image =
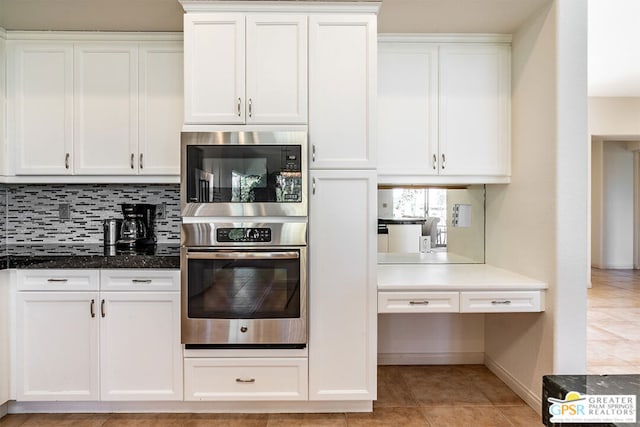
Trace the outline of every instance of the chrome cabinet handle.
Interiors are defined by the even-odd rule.
[[[236,378],[235,381],[238,383],[255,383],[255,378],[245,379],[240,378]]]
[[[436,170],[437,168],[437,158],[436,154],[433,154],[433,165],[432,163],[433,170]]]
[[[130,168],[133,169],[134,169],[134,161],[135,157],[134,153],[131,153],[130,160]]]
[[[253,99],[249,98],[248,103],[248,112],[250,119],[252,116],[252,100]]]
[[[237,103],[237,114],[239,118],[241,115],[241,98],[238,98]]]
[[[187,254],[187,258],[192,259],[253,259],[251,260],[260,259],[300,259],[300,254],[296,251],[270,252],[233,252],[235,251],[228,252],[222,251],[224,252],[191,252]]]
[[[67,153],[65,155],[65,168],[68,169],[70,168],[70,155],[71,154]]]
[[[145,283],[152,283],[152,279],[132,279],[132,283],[138,284]]]
[[[503,300],[501,301],[495,300],[490,303],[493,305],[507,305],[511,304],[511,301],[509,300]]]
[[[442,169],[445,169],[445,154],[442,154],[442,167],[441,165]]]
[[[425,300],[421,301],[409,301],[409,304],[412,305],[428,305],[429,303],[429,301]]]
[[[64,283],[68,281],[68,279],[62,278],[50,278],[46,280],[48,281],[47,282]]]
[[[95,304],[95,300],[93,298],[90,303],[90,310],[91,318],[95,318],[95,312],[94,308]]]
[[[105,301],[103,298],[101,301],[101,317],[104,318],[106,314],[105,313]]]
[[[315,162],[316,158],[316,147],[314,143],[312,146],[312,162]]]
[[[143,153],[140,153],[139,156],[139,169],[143,169]]]
[[[312,194],[315,195],[316,193],[316,179],[314,178],[312,178]]]

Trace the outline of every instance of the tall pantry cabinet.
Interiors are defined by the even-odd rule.
[[[310,16],[309,23],[309,119],[310,157],[309,272],[309,395],[311,400],[372,400],[376,398],[376,354],[377,350],[376,307],[376,181],[375,135],[376,61],[376,15],[368,14]]]

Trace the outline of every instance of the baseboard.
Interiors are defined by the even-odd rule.
[[[591,266],[598,269],[609,269],[614,270],[618,269],[623,270],[629,270],[634,269],[634,265],[632,264],[621,264],[623,265],[617,264],[592,264]]]
[[[514,377],[505,369],[499,364],[489,357],[485,355],[484,359],[484,363],[486,367],[500,379],[519,396],[534,410],[540,415],[542,411],[542,403],[541,396],[535,393],[524,385]]]
[[[215,401],[199,401],[195,402],[177,401],[153,401],[149,402],[139,401],[124,402],[92,401],[83,402],[63,401],[37,402],[11,401],[7,412],[12,414],[31,413],[168,413],[312,413],[373,412],[373,401]]]
[[[378,353],[378,365],[436,365],[459,364],[484,364],[484,352],[440,352],[438,353]]]
[[[1,405],[0,406],[0,418],[1,418],[8,414],[8,402]]]

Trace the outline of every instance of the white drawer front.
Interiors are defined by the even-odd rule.
[[[378,292],[378,313],[446,313],[459,311],[459,292]]]
[[[99,287],[99,271],[87,269],[72,270],[54,269],[17,270],[17,289],[20,291],[97,291]]]
[[[110,270],[100,270],[101,290],[110,291],[180,291],[180,270],[133,269],[114,269]]]
[[[544,311],[544,299],[541,291],[502,291],[495,292],[487,291],[485,292],[461,292],[461,312],[469,313],[486,312],[535,312]]]
[[[209,400],[307,400],[307,360],[298,358],[185,358],[184,366],[185,372],[185,401]]]

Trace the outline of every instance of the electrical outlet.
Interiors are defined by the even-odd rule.
[[[166,217],[166,203],[156,204],[156,213],[155,215],[156,219],[165,219]]]
[[[59,219],[64,220],[70,219],[70,204],[66,203],[60,203],[58,206],[58,213]]]

